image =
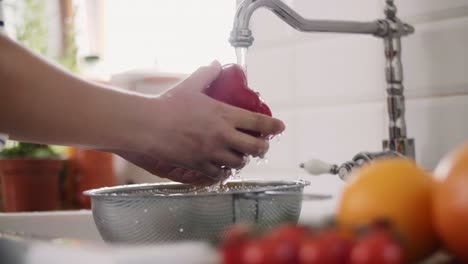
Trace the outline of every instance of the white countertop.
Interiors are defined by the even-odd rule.
[[[33,243],[28,249],[21,263],[31,264],[80,263],[165,263],[202,263],[206,264],[218,262],[218,256],[215,249],[204,243],[179,243],[170,245],[140,246],[124,246],[106,245],[102,240],[97,230],[90,210],[70,211],[35,212],[13,213],[0,213],[0,233],[15,233],[22,236],[48,239],[48,243]],[[325,201],[303,201],[301,216],[299,221],[305,223],[315,222],[333,214],[340,189],[335,177],[325,177],[321,178],[310,178],[311,185],[305,188],[304,193],[331,194],[335,198]],[[78,241],[79,247],[64,243],[50,243],[58,238],[63,240],[54,241]],[[274,180],[277,179],[269,175],[269,179]],[[0,234],[0,243],[2,239]]]

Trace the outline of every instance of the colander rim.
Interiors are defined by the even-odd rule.
[[[246,190],[231,190],[223,192],[210,192],[196,193],[174,194],[170,195],[164,194],[151,194],[145,193],[126,195],[122,195],[117,192],[121,191],[132,190],[143,188],[149,188],[157,186],[189,186],[191,185],[175,182],[151,183],[136,184],[122,185],[110,187],[105,187],[83,191],[83,194],[92,198],[102,197],[117,198],[129,198],[154,197],[163,198],[161,197],[174,198],[199,197],[213,196],[252,193],[260,193],[270,191],[276,191],[296,187],[304,188],[306,186],[310,185],[310,181],[301,180],[289,181],[285,180],[269,181],[250,179],[248,180],[230,180],[229,183],[258,183],[266,185],[264,188],[260,187],[250,191]]]

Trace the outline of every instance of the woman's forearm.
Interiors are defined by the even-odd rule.
[[[118,149],[127,150],[140,147],[136,139],[139,135],[138,127],[142,126],[142,116],[146,114],[144,108],[149,99],[142,95],[123,91],[79,79],[67,73],[61,69],[43,60],[4,36],[0,36],[0,132],[8,133],[12,139],[53,144],[68,145],[108,149]]]
[[[216,79],[222,69],[218,62],[214,62],[209,66],[200,68],[185,80],[158,97],[150,97],[84,81],[69,74],[38,57],[7,38],[0,36],[0,132],[8,133],[13,139],[48,144],[72,145],[112,151],[151,172],[161,176],[189,183],[200,182],[197,178],[209,177],[210,181],[219,180],[226,176],[226,168],[239,168],[245,165],[242,155],[263,156],[268,149],[268,141],[246,134],[239,130],[255,131],[262,135],[276,135],[284,130],[284,125],[280,120],[218,102],[204,93],[205,89]]]

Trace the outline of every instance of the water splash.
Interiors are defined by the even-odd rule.
[[[274,138],[276,138],[276,142],[277,144],[281,143],[281,138],[284,136],[285,132],[283,132],[279,134]]]
[[[256,159],[256,165],[258,166],[262,164],[263,163],[263,159],[259,157]]]
[[[230,175],[229,179],[241,179],[240,170],[238,169],[231,169]]]
[[[210,186],[205,187],[205,190],[208,192],[214,192],[219,193],[222,188],[223,183],[221,182],[222,181],[218,182]]]
[[[252,157],[247,155],[244,155],[243,158],[243,162],[245,165],[246,166],[249,164]]]
[[[258,157],[256,160],[256,165],[259,166],[263,164],[268,164],[269,161],[267,157]]]

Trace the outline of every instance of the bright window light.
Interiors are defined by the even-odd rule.
[[[105,0],[103,7],[103,23],[104,39],[103,64],[107,67],[109,72],[113,72],[135,68],[158,66],[158,70],[173,72],[190,73],[200,66],[208,64],[216,58],[222,63],[234,62],[235,54],[234,50],[229,44],[228,39],[234,17],[236,0]]]

